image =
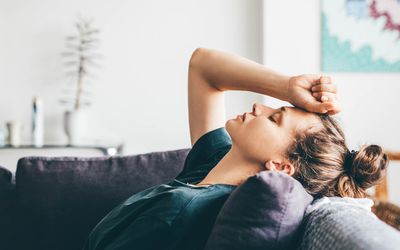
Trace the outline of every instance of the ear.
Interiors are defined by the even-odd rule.
[[[288,162],[284,162],[272,160],[267,160],[269,161],[265,162],[265,169],[270,171],[274,171],[283,172],[291,176],[294,174],[295,170],[294,166],[290,163]]]

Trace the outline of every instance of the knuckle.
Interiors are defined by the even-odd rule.
[[[313,87],[314,91],[321,91],[321,85],[316,85],[315,87],[314,85],[314,89]]]

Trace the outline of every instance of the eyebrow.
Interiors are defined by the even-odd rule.
[[[281,107],[280,110],[281,115],[280,122],[281,126],[283,123],[283,119],[285,118],[287,110],[285,107]]]

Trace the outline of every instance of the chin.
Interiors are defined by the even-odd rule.
[[[232,128],[233,125],[234,127],[235,121],[234,119],[230,119],[226,121],[225,126],[225,127],[227,130]]]
[[[225,127],[227,131],[230,130],[233,124],[231,123],[235,122],[231,120],[233,119],[230,119],[226,121],[225,126]]]
[[[235,127],[235,122],[237,122],[233,119],[229,119],[231,120],[227,120],[225,124],[225,128],[229,135],[232,137],[234,133]]]

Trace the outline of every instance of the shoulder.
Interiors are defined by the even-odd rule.
[[[188,156],[187,160],[190,160],[190,162],[197,161],[195,162],[208,161],[207,156],[210,157],[221,149],[225,147],[230,147],[232,143],[231,139],[228,133],[225,128],[226,127],[222,127],[208,132],[201,137],[193,146]]]
[[[176,194],[179,199],[185,200],[183,208],[178,216],[186,216],[189,214],[194,214],[198,213],[209,212],[211,208],[219,208],[225,201],[230,194],[235,188],[235,186],[218,184],[205,187],[192,187],[189,192],[186,188],[181,190]]]
[[[208,132],[196,141],[185,160],[184,167],[182,171],[176,178],[185,182],[194,183],[199,181],[203,179],[208,173],[222,158],[230,149],[232,145],[231,138],[225,128],[226,127],[221,127]]]

